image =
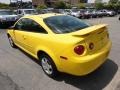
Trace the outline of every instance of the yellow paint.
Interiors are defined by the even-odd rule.
[[[26,16],[22,18],[28,18],[32,19],[44,27],[44,29],[49,33],[47,34],[37,33],[14,30],[10,30],[10,28],[7,33],[11,36],[15,44],[29,54],[38,59],[37,53],[39,52],[37,51],[43,51],[47,53],[53,60],[56,66],[58,71],[67,73],[75,75],[85,75],[93,71],[106,61],[109,51],[110,53],[111,46],[111,42],[109,38],[107,36],[108,33],[107,28],[105,24],[92,26],[76,32],[64,34],[56,34],[52,32],[48,26],[44,23],[43,19],[49,17],[55,16],[61,14],[44,14],[40,15],[36,15]],[[77,55],[74,51],[75,46],[77,46],[78,45],[83,45],[85,48],[85,50],[83,54],[81,55]],[[95,49],[91,50],[89,48],[89,43],[90,43],[93,42],[95,47],[93,48]],[[60,58],[60,56],[63,56],[68,58],[67,60]],[[102,33],[98,34],[98,33],[102,31],[103,31]],[[27,39],[24,39],[25,38]]]

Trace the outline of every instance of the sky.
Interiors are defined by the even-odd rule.
[[[0,3],[5,3],[9,4],[10,2],[10,0],[6,0],[0,0]],[[26,1],[33,1],[31,0],[22,0],[23,2]],[[13,1],[17,1],[15,0],[11,0],[11,1],[15,2]]]

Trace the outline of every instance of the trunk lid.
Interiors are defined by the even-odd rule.
[[[79,31],[71,33],[72,35],[72,36],[76,37],[80,38],[78,37],[83,37],[85,42],[88,53],[92,54],[92,53],[96,52],[96,51],[101,49],[101,48],[105,46],[105,45],[108,41],[108,33],[106,25],[107,26],[106,24],[101,24],[103,25],[97,25],[89,27],[85,29],[83,29]],[[90,43],[93,43],[94,44],[94,48],[92,49],[90,49]]]

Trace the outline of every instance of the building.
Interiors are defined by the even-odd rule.
[[[68,2],[72,5],[76,5],[81,2],[80,1],[80,0],[68,0]]]
[[[58,2],[58,0],[44,0],[45,3],[47,6],[53,6],[55,3]],[[74,1],[74,0],[59,0],[65,2],[65,3],[70,3],[71,2],[71,3],[75,3],[75,2],[71,2],[71,1]],[[76,1],[76,0],[75,1]]]
[[[44,5],[45,4],[44,0],[32,0],[32,4],[35,6],[40,5]]]
[[[83,3],[90,3],[101,2],[106,3],[110,0],[59,0],[69,4],[74,5],[72,6],[79,4],[80,2]],[[34,6],[41,5],[54,6],[55,3],[59,1],[57,0],[32,0],[32,2]]]
[[[87,3],[89,1],[87,0],[78,0],[82,3]]]
[[[58,0],[32,0],[33,5],[35,6],[40,5],[44,5],[44,4],[48,6],[51,6],[55,4]],[[69,4],[74,5],[78,4],[80,1],[81,0],[60,0],[62,1]]]

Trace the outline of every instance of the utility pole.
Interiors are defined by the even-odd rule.
[[[21,6],[20,4],[21,8],[22,10],[22,5],[23,1],[21,0]]]
[[[19,7],[18,4],[18,0],[15,0],[17,5],[17,11]]]
[[[72,6],[72,2],[73,1],[69,0],[70,5]]]
[[[10,0],[10,4],[11,4],[11,0]]]

